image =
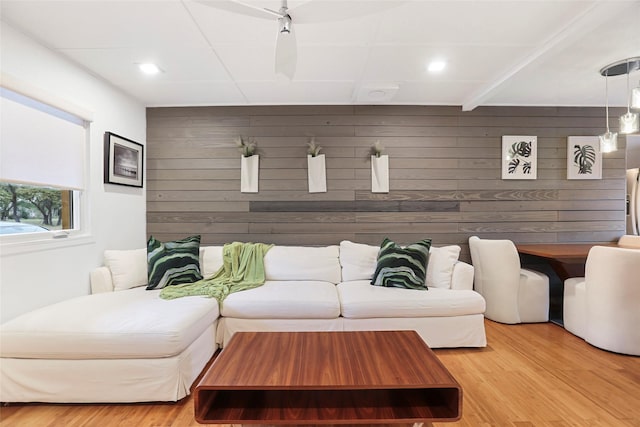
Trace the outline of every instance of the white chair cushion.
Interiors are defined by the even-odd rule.
[[[428,288],[443,288],[450,289],[451,287],[454,265],[458,260],[461,249],[459,245],[449,245],[451,246],[437,247],[430,247],[430,254],[426,272],[426,284]]]
[[[586,300],[586,289],[584,277],[573,277],[565,280],[564,284],[563,307],[563,325],[565,329],[573,334],[583,338],[585,337],[588,319]]]
[[[214,298],[187,297],[170,300],[159,299],[159,290],[147,291],[142,287],[118,292],[110,292],[78,297],[38,309],[20,316],[2,325],[0,331],[2,343],[1,351],[2,357],[45,359],[109,359],[170,357],[179,354],[216,321],[219,315],[218,304]]]
[[[340,300],[342,316],[346,318],[384,318],[458,316],[483,313],[485,309],[485,302],[481,295],[472,290],[452,290],[436,288],[425,290],[418,290],[381,287],[370,285],[369,281],[352,281],[340,283],[337,288]]]
[[[235,318],[272,319],[332,319],[340,316],[340,306],[335,284],[323,281],[266,281],[262,286],[248,290],[230,294],[223,302],[221,312],[223,316]]]
[[[526,269],[520,269],[520,276],[518,298],[518,306],[520,321],[525,323],[546,322],[549,320],[549,305],[550,301],[549,290],[549,277],[545,274],[534,270]]]
[[[119,291],[129,289],[140,286],[146,285],[148,281],[147,268],[147,251],[145,247],[141,249],[127,250],[104,250],[104,263],[110,270],[114,287],[114,291]]]
[[[264,263],[266,280],[277,281],[285,281],[289,280],[296,281],[323,281],[330,282],[335,284],[340,282],[341,278],[341,271],[339,259],[339,247],[336,245],[323,247],[283,246],[274,246],[267,253],[264,258]]]

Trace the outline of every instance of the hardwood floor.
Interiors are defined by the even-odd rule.
[[[501,426],[525,427],[538,426],[640,427],[640,357],[624,356],[597,349],[553,324],[503,325],[485,320],[489,345],[482,349],[435,349],[438,356],[463,387],[463,417],[458,423],[434,423],[433,427],[460,426],[470,427]],[[13,404],[0,408],[0,427],[90,426],[124,426],[147,427],[156,426],[177,427],[198,425],[194,420],[192,398],[187,398],[177,403],[90,405],[54,404]]]

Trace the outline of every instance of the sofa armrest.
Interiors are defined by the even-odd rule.
[[[468,263],[461,261],[457,261],[454,265],[452,276],[451,285],[451,289],[458,290],[473,290],[474,276],[474,267]]]
[[[109,268],[102,266],[104,267],[99,267],[90,273],[91,291],[92,294],[107,292],[114,292],[114,287],[111,275]]]

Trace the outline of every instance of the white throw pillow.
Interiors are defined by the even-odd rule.
[[[209,278],[219,270],[223,265],[223,246],[206,246],[200,248],[200,267],[203,278]]]
[[[452,246],[436,247],[430,247],[430,254],[426,274],[426,283],[427,287],[442,288],[450,288],[451,284],[454,265],[458,260],[461,249],[459,245],[450,245]]]
[[[128,250],[104,250],[104,263],[110,270],[114,287],[114,291],[124,290],[140,286],[147,285],[148,280],[147,269],[147,248]]]
[[[377,258],[380,247],[370,245],[351,242],[345,240],[340,243],[340,263],[342,267],[342,281],[365,280],[371,280],[376,269],[377,262]]]
[[[275,245],[265,254],[264,263],[266,280],[275,281],[306,281],[311,280],[332,282],[336,284],[340,282],[341,274],[339,259],[339,247],[336,245],[321,247],[287,246]]]

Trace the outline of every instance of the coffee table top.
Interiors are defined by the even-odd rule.
[[[357,331],[353,332],[240,332],[235,334],[195,388],[194,407],[196,419],[199,423],[284,424],[403,424],[411,422],[455,421],[460,419],[462,407],[462,389],[415,331]]]
[[[358,331],[352,332],[237,332],[198,384],[199,389],[235,390],[250,389],[324,389],[378,389],[460,387],[455,380],[415,331]]]

